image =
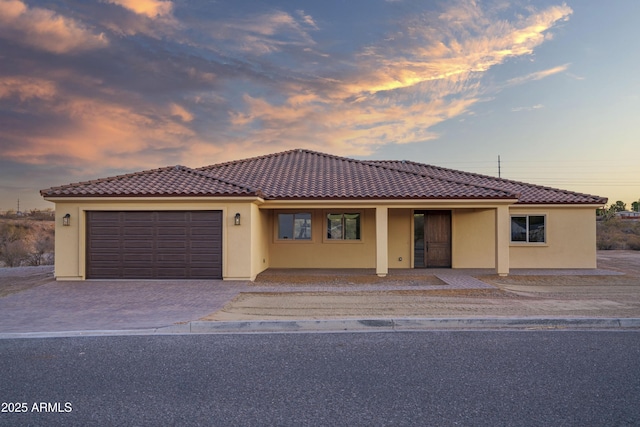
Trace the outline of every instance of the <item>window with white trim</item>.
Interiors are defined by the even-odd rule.
[[[520,243],[546,243],[546,215],[511,215],[511,242]]]
[[[327,240],[361,240],[361,217],[360,213],[327,213]]]
[[[277,215],[278,225],[278,240],[311,240],[311,223],[312,216],[310,212],[299,212],[295,213],[280,213]]]

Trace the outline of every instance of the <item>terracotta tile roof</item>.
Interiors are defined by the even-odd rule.
[[[300,149],[296,149],[279,153],[208,166],[197,169],[214,177],[234,182],[241,182],[252,187],[261,189],[267,199],[507,199],[518,198],[514,191],[485,187],[478,184],[461,182],[447,178],[424,176],[418,173],[400,170],[382,165]]]
[[[388,167],[422,174],[426,176],[449,179],[511,191],[520,194],[518,204],[607,204],[607,198],[548,187],[531,184],[494,177],[461,171],[408,161],[370,161],[371,164],[382,165]]]
[[[217,179],[192,169],[182,166],[168,167],[72,184],[41,190],[41,195],[45,197],[86,197],[97,196],[109,197],[172,196],[237,196],[260,195],[258,191],[252,190],[245,186],[240,186]]]
[[[192,196],[258,196],[267,199],[457,199],[519,199],[519,204],[605,204],[607,199],[594,196],[448,169],[407,161],[363,161],[306,150],[298,149],[268,155],[223,163],[195,169],[180,166],[168,167],[50,188],[40,192],[45,197],[93,197],[152,196],[169,197]]]

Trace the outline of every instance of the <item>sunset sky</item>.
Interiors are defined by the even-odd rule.
[[[351,0],[347,1],[143,0],[0,0],[0,210],[15,209],[19,197],[21,210],[52,207],[37,191],[51,186],[178,164],[195,167],[300,147],[360,159],[404,159],[497,176],[497,155],[501,155],[501,177],[603,196],[630,204],[640,196],[640,0],[512,1]]]

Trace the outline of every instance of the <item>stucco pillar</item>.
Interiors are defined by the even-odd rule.
[[[380,277],[385,277],[388,273],[388,207],[377,207],[376,210],[376,274]]]
[[[498,206],[496,209],[496,259],[496,273],[501,276],[507,276],[509,273],[509,261],[510,239],[510,219],[508,206]]]

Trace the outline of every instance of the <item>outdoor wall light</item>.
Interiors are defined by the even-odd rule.
[[[240,225],[241,223],[241,217],[240,213],[236,213],[234,219],[234,225]]]
[[[68,213],[67,214],[63,216],[62,221],[63,219],[63,226],[70,226],[70,219],[71,215]]]

